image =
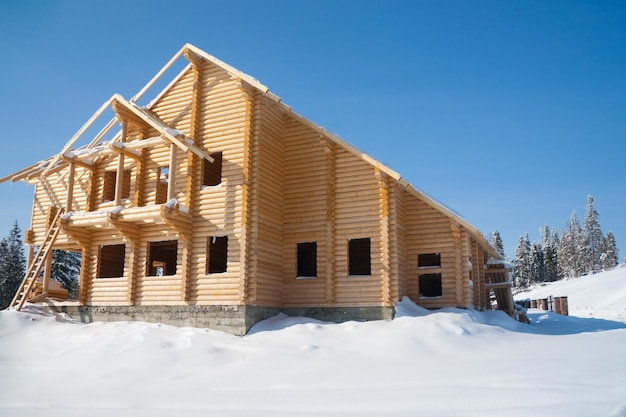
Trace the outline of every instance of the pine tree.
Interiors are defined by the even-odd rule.
[[[581,275],[585,269],[581,257],[585,247],[581,229],[576,212],[574,211],[564,229],[562,230],[560,242],[557,253],[559,274],[559,278],[573,277],[577,277]]]
[[[0,309],[4,309],[8,307],[19,287],[24,276],[26,262],[22,240],[21,230],[16,221],[8,236],[0,241]]]
[[[75,252],[62,250],[53,250],[52,258],[51,277],[61,283],[68,292],[69,299],[78,299],[78,282],[81,264],[81,258],[80,254]]]
[[[542,238],[542,242],[545,270],[545,281],[550,282],[556,281],[559,279],[558,266],[558,257],[559,239],[558,232],[554,229],[545,224]]]
[[[531,245],[527,233],[520,237],[515,253],[513,279],[517,288],[527,288],[531,281],[530,258]]]
[[[505,253],[504,251],[502,239],[500,235],[499,231],[495,230],[492,233],[491,241],[490,243],[503,258],[505,257]]]
[[[618,265],[619,261],[618,255],[618,251],[614,235],[610,230],[604,239],[602,247],[602,252],[600,262],[602,269],[608,270],[613,268]]]
[[[529,265],[529,274],[531,283],[542,283],[546,281],[544,254],[543,249],[540,243],[533,242],[530,248]]]
[[[583,231],[584,245],[585,249],[581,254],[582,260],[584,267],[584,272],[591,272],[601,269],[600,258],[602,253],[603,237],[600,225],[599,216],[598,212],[594,209],[594,200],[592,196],[588,195],[587,200],[586,213],[582,233]]]

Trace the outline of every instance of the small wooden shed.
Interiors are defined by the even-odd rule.
[[[242,334],[255,322],[279,311],[333,320],[391,318],[395,303],[406,295],[423,307],[490,308],[490,287],[497,288],[498,306],[511,313],[513,304],[506,269],[488,259],[502,259],[478,230],[467,221],[413,187],[392,170],[299,115],[255,79],[187,43],[136,96],[128,100],[115,93],[56,155],[0,180],[25,181],[35,186],[32,222],[24,240],[29,248],[29,270],[13,304],[49,299],[51,249],[77,250],[82,256],[79,301],[52,304],[85,320],[139,319],[218,328]],[[186,65],[146,107],[136,103],[174,63],[186,59]],[[108,108],[116,115],[87,145],[76,148],[74,144]]]

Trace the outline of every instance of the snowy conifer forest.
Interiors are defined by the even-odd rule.
[[[0,240],[0,310],[7,308],[12,300],[24,277],[26,270],[26,257],[23,244],[22,232],[16,221],[14,224],[7,237]],[[68,290],[68,295],[70,299],[77,299],[78,295],[80,267],[81,263],[80,254],[73,252],[62,250],[54,250],[52,256],[51,277],[62,284],[64,288]]]
[[[582,226],[575,211],[571,215],[565,226],[560,233],[555,229],[545,224],[539,241],[531,242],[527,232],[520,237],[515,250],[513,262],[513,278],[515,286],[519,289],[526,288],[533,284],[556,281],[570,277],[575,277],[612,269],[619,265],[618,250],[614,234],[610,231],[604,235],[601,228],[599,214],[594,207],[594,199],[590,194],[587,198],[586,211]],[[491,241],[492,245],[504,254],[502,241],[498,232],[494,230]]]

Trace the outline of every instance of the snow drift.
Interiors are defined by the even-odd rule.
[[[570,296],[570,310],[588,312],[587,307],[599,305],[598,300],[616,299],[587,315],[564,317],[552,313],[530,310],[531,326],[517,323],[501,312],[452,309],[428,311],[405,299],[399,305],[393,321],[327,323],[300,317],[276,316],[256,325],[244,338],[206,329],[182,328],[137,322],[80,324],[29,305],[26,312],[4,311],[0,313],[0,416],[227,416],[294,416],[301,417],[330,416],[587,416],[626,417],[626,323],[617,319],[626,299],[626,269],[595,276],[587,291],[554,287],[553,294]],[[582,286],[584,281],[572,281],[571,285]]]

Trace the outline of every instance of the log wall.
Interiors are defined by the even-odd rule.
[[[250,255],[254,256],[255,271],[250,284],[255,287],[250,301],[266,306],[277,307],[282,306],[283,250],[283,222],[284,212],[283,208],[284,194],[283,186],[284,170],[284,144],[282,139],[285,119],[284,113],[276,103],[256,93],[252,116],[253,130],[251,148],[251,191],[252,201],[249,214],[253,221],[251,235],[255,249]]]
[[[469,278],[467,232],[448,217],[428,205],[413,195],[407,195],[405,208],[407,253],[406,262],[406,294],[420,305],[429,308],[438,308],[446,306],[466,307],[469,297]],[[441,273],[442,283],[442,295],[438,297],[425,297],[420,295],[419,282],[419,274]],[[441,253],[441,268],[418,268],[418,254]]]
[[[334,196],[332,184],[334,184],[333,169],[335,155],[331,145],[325,143],[319,134],[293,118],[289,118],[286,124],[284,134],[284,206],[283,291],[283,303],[285,307],[325,306],[335,303],[332,288],[335,276],[332,266],[332,254],[334,254],[334,235],[328,235],[329,222],[334,220],[333,204]],[[297,243],[317,242],[317,277],[297,277]]]
[[[383,297],[381,277],[383,269],[382,258],[380,187],[375,168],[367,162],[356,157],[346,150],[339,148],[336,152],[336,195],[335,199],[336,225],[336,299],[341,304],[354,305],[379,304],[383,302]],[[371,246],[371,264],[372,276],[350,276],[348,269],[348,240],[369,237]]]
[[[214,305],[243,303],[242,284],[245,271],[242,261],[245,235],[243,225],[244,221],[243,212],[245,188],[244,175],[244,168],[246,157],[245,144],[249,135],[250,119],[247,112],[250,107],[248,95],[243,92],[238,81],[229,76],[211,64],[204,63],[198,68],[197,81],[201,87],[195,95],[188,95],[198,101],[194,105],[190,99],[189,109],[194,108],[194,121],[195,143],[209,153],[222,152],[222,183],[215,186],[202,186],[202,164],[198,161],[191,176],[193,183],[189,185],[194,196],[194,202],[191,208],[193,216],[193,231],[189,261],[188,294],[188,302],[195,304]],[[208,274],[207,255],[208,240],[214,236],[228,236],[227,272]]]
[[[285,128],[284,203],[284,250],[283,254],[284,276],[283,305],[287,307],[392,305],[400,297],[399,276],[405,267],[401,258],[404,251],[403,245],[405,237],[404,227],[398,224],[397,218],[404,215],[403,196],[397,184],[373,166],[294,118],[290,118]],[[348,246],[350,239],[370,238],[371,275],[350,276],[348,268]],[[317,277],[297,277],[297,243],[317,242]]]

